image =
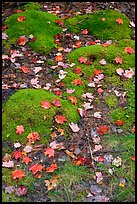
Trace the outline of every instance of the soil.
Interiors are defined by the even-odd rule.
[[[23,57],[16,58],[16,64],[18,63],[25,66],[30,68],[30,72],[28,76],[22,72],[17,72],[16,65],[9,60],[5,60],[2,67],[2,102],[5,103],[11,95],[15,93],[18,89],[27,88],[34,88],[30,82],[34,75],[33,68],[37,66],[42,67],[42,71],[39,72],[39,82],[40,88],[44,88],[48,82],[52,85],[51,89],[57,88],[55,81],[58,73],[53,69],[51,69],[51,65],[47,64],[37,63],[36,61],[50,58],[54,63],[54,59],[56,52],[57,54],[57,49],[52,49],[50,53],[46,56],[36,53],[27,45],[22,48],[16,45],[12,45],[12,49],[16,49],[23,53]],[[69,2],[71,3],[63,2],[39,2],[43,7],[42,11],[52,11],[57,10],[58,6],[61,8],[60,13],[57,15],[62,18],[66,18],[69,16],[74,16],[78,11],[82,14],[99,10],[106,9],[116,9],[121,12],[125,14],[130,20],[135,22],[135,2]],[[104,123],[103,119],[112,132],[115,128],[110,124],[108,115],[109,109],[105,104],[103,100],[101,94],[100,98],[102,101],[101,106],[96,106],[94,111],[101,111],[104,117],[100,119],[96,119],[96,118],[92,116],[92,112],[89,110],[87,113],[86,117],[81,119],[78,124],[80,128],[79,133],[73,133],[70,139],[66,143],[66,148],[71,152],[73,148],[77,152],[81,151],[81,154],[87,158],[90,158],[91,156],[89,145],[93,145],[91,141],[91,130]],[[27,202],[33,202],[35,199],[35,202],[51,202],[45,192],[45,186],[41,187],[41,182],[40,184],[37,180],[34,184],[34,194],[27,194]],[[2,23],[11,14],[15,13],[17,4],[10,6],[3,2],[2,7]],[[70,48],[74,50],[73,46],[76,41],[74,38],[69,38],[64,37],[67,32],[63,32],[63,36],[61,38],[61,46],[64,48]],[[79,34],[81,42],[85,45],[88,40],[93,41],[97,39],[92,36]],[[106,185],[103,189],[103,193],[110,198],[110,193],[108,188],[107,190],[107,180]],[[2,46],[2,54],[9,54],[11,50],[6,50],[4,46]],[[63,51],[64,57],[67,53]],[[101,156],[105,153],[99,152]],[[135,36],[132,36],[132,39],[135,39]],[[94,164],[88,164],[92,166]],[[72,34],[73,36],[76,34]],[[89,8],[89,10],[86,9]],[[77,147],[77,149],[74,148]]]

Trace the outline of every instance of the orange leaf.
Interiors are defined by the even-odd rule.
[[[43,168],[42,164],[33,164],[35,165],[31,165],[29,169],[30,170],[32,171],[32,174],[36,174],[39,170],[41,173]]]
[[[81,67],[77,67],[74,71],[74,73],[79,74],[81,74],[79,73],[83,70],[82,69]]]
[[[86,58],[82,56],[77,60],[81,63],[86,63],[87,62],[87,58]]]
[[[52,104],[56,107],[60,107],[61,105],[59,100],[55,98],[52,102]]]
[[[16,157],[14,158],[17,160],[19,160],[17,159],[22,158],[22,152],[21,152],[17,150],[15,151],[14,152],[12,158]]]
[[[58,168],[57,164],[51,164],[50,167],[48,167],[46,168],[46,172],[52,172]]]
[[[54,157],[55,151],[53,148],[46,148],[44,152],[45,155],[48,155],[48,158]]]
[[[118,57],[116,57],[115,60],[116,63],[119,64],[117,63],[122,64],[122,58]]]
[[[75,79],[72,83],[76,86],[77,85],[82,85],[84,83],[79,79]]]
[[[102,73],[102,70],[94,70],[94,75],[98,75]]]
[[[51,104],[46,100],[45,100],[41,102],[41,106],[42,108],[47,109],[51,108]]]
[[[64,124],[62,123],[67,122],[67,120],[63,115],[56,115],[55,117],[55,121],[59,124]]]
[[[21,22],[25,20],[27,18],[24,16],[19,16],[17,19],[17,21]]]
[[[24,158],[23,156],[22,163],[24,163],[29,164],[27,163],[32,162],[32,159],[30,157],[26,156]]]
[[[27,41],[26,37],[19,37],[19,40],[18,38],[17,42],[19,46],[25,45]]]
[[[123,23],[122,19],[118,18],[117,17],[116,22],[119,24],[123,24]]]
[[[130,54],[134,53],[134,49],[130,48],[132,47],[127,47],[123,50],[126,52]]]
[[[100,95],[104,90],[102,88],[98,88],[97,91]]]
[[[24,128],[21,124],[20,126],[17,126],[16,129],[16,133],[20,135],[24,132]]]
[[[102,21],[106,21],[106,18],[102,18]]]
[[[76,46],[74,47],[78,48],[81,47],[81,43],[82,45],[81,41],[76,41],[75,44]]]
[[[29,68],[25,67],[26,66],[21,66],[20,68],[23,72],[27,74],[28,72],[29,74]]]
[[[72,96],[67,97],[71,100],[72,104],[76,105],[77,101],[76,97]]]
[[[101,125],[101,126],[97,128],[98,135],[99,134],[101,134],[102,135],[107,133],[108,129],[109,128],[105,125]]]
[[[83,29],[81,33],[85,35],[88,34],[88,30],[86,29],[84,29],[84,31]]]
[[[13,180],[17,178],[20,180],[23,179],[21,178],[26,176],[24,171],[22,170],[16,170],[12,172],[12,178]]]
[[[35,142],[36,140],[40,140],[40,137],[38,133],[36,132],[32,132],[34,133],[30,133],[27,137],[30,142]]]
[[[62,55],[59,55],[55,56],[56,63],[57,62],[58,62],[63,60],[63,56]]]
[[[117,120],[116,123],[118,126],[122,126],[124,124],[122,120]]]

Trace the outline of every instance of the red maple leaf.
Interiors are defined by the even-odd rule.
[[[17,19],[17,21],[21,22],[25,20],[27,18],[24,16],[19,16]]]
[[[28,156],[24,156],[22,160],[22,164],[23,163],[29,164],[27,163],[32,162],[32,159],[29,157]]]
[[[94,70],[94,75],[98,75],[102,73],[102,70]]]
[[[41,106],[42,108],[47,109],[51,108],[51,104],[46,100],[45,100],[41,102]]]
[[[77,67],[74,71],[74,73],[79,74],[81,74],[79,73],[83,70],[82,69],[81,67]]]
[[[16,129],[16,133],[20,135],[24,132],[24,126],[20,125],[21,126],[17,126]]]
[[[51,164],[50,166],[46,168],[46,172],[52,172],[58,168],[57,164]]]
[[[63,26],[64,25],[64,21],[63,23],[62,21],[57,19],[56,22],[56,24],[60,25],[58,26]]]
[[[71,100],[72,104],[76,105],[77,101],[77,98],[73,96],[72,96],[67,97]]]
[[[8,27],[6,25],[2,25],[2,32],[4,32]]]
[[[20,158],[22,158],[22,152],[21,152],[17,150],[15,150],[12,157],[13,159],[15,156],[16,161],[17,160]]]
[[[109,128],[105,125],[101,125],[101,126],[97,128],[97,133],[102,135],[107,133],[108,129]]]
[[[20,36],[22,37],[18,37],[20,38],[17,40],[18,45],[21,46],[25,45],[27,41],[26,37]]]
[[[35,165],[31,165],[29,169],[30,170],[32,171],[32,174],[36,174],[39,170],[41,173],[43,168],[42,164],[33,164]]]
[[[83,29],[81,33],[85,35],[88,34],[88,30],[86,29],[84,29],[84,31]]]
[[[78,48],[81,47],[82,42],[80,41],[76,41],[75,44],[76,46],[74,47]]]
[[[36,132],[32,132],[34,133],[30,133],[27,137],[30,142],[35,142],[36,140],[40,140],[40,137],[38,133]]]
[[[77,60],[81,63],[86,63],[87,62],[87,58],[86,58],[82,56]]]
[[[22,170],[16,170],[12,172],[12,178],[13,180],[17,178],[20,180],[23,179],[21,178],[26,176],[24,171]]]
[[[53,148],[46,148],[44,152],[45,155],[48,155],[48,158],[54,157],[55,151]]]
[[[61,105],[59,100],[55,98],[52,102],[52,104],[56,107],[60,107]]]
[[[79,155],[76,159],[73,160],[73,163],[75,166],[84,165],[87,159]]]
[[[62,54],[60,55],[56,55],[55,58],[56,62],[62,61],[63,59],[63,55]]]
[[[116,63],[119,64],[117,63],[122,64],[122,58],[118,57],[116,57],[115,60]]]
[[[130,48],[132,47],[127,47],[123,50],[126,52],[130,54],[134,53],[134,49]]]
[[[123,20],[119,18],[117,18],[116,21],[118,24],[123,24]]]
[[[76,86],[77,85],[82,85],[84,83],[79,79],[75,79],[72,83]]]
[[[124,124],[122,120],[117,120],[116,123],[118,126],[122,126]]]
[[[64,124],[62,123],[67,122],[67,120],[63,115],[56,115],[55,117],[55,121],[59,124]]]
[[[25,74],[29,73],[30,70],[28,70],[30,69],[24,66],[20,66],[20,69],[24,72],[22,73],[27,73]]]
[[[61,96],[62,96],[62,93],[64,92],[60,91],[56,91],[55,94]]]

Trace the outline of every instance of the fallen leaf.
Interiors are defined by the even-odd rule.
[[[22,145],[19,143],[14,143],[14,147],[17,148],[18,148]]]
[[[24,73],[28,74],[30,72],[29,68],[28,68],[24,66],[20,66],[20,68],[23,72]]]
[[[43,67],[35,67],[33,70],[35,74],[36,74],[43,69],[41,68]]]
[[[16,13],[20,13],[24,11],[22,10],[18,10],[20,9],[16,10]]]
[[[76,158],[76,157],[73,152],[71,152],[67,150],[65,150],[65,153],[74,159]]]
[[[95,118],[101,118],[101,112],[95,112],[94,115]]]
[[[84,35],[88,34],[88,30],[87,29],[83,29],[85,30],[82,30],[81,34],[85,34]]]
[[[57,164],[51,164],[50,166],[46,168],[46,172],[52,172],[56,170],[57,168],[58,170],[58,168]]]
[[[44,155],[48,155],[48,158],[54,157],[55,153],[55,150],[52,148],[46,148],[44,152]]]
[[[42,164],[34,164],[30,166],[29,169],[30,170],[32,171],[32,174],[36,174],[39,170],[41,173],[43,168]]]
[[[90,93],[86,92],[88,93],[82,94],[82,97],[92,99],[95,97],[91,94],[93,93]]]
[[[127,47],[123,50],[126,52],[130,54],[134,53],[135,52],[133,48],[129,47]]]
[[[102,156],[96,156],[98,157],[94,157],[94,160],[98,162],[104,162],[104,157]]]
[[[135,134],[135,126],[133,126],[132,131],[133,134]]]
[[[51,108],[51,105],[49,101],[45,100],[41,102],[41,107],[45,109],[47,109]]]
[[[32,132],[34,133],[30,133],[27,137],[30,142],[36,142],[36,140],[40,140],[40,137],[38,133],[36,132]]]
[[[17,126],[16,129],[16,133],[20,135],[24,132],[24,126],[20,125],[21,126]]]
[[[8,35],[6,33],[2,33],[2,38],[3,40],[7,40],[8,39]]]
[[[10,168],[14,167],[14,162],[12,161],[6,161],[8,162],[3,162],[2,165],[2,167],[5,167]]]
[[[27,41],[27,38],[23,36],[20,36],[18,40],[17,41],[18,45],[21,46],[25,45]]]
[[[17,160],[20,158],[22,158],[22,152],[18,151],[19,150],[15,150],[13,154],[12,158],[15,158]]]
[[[82,70],[82,68],[81,67],[77,67],[74,71],[75,74],[80,74]]]
[[[61,80],[65,78],[67,73],[69,73],[63,70],[60,70],[59,73],[59,79],[61,79]]]
[[[15,195],[18,196],[23,196],[27,194],[27,188],[22,185],[23,186],[17,187],[15,189]]]
[[[18,22],[21,22],[27,19],[26,18],[25,16],[19,16],[17,19]]]
[[[60,20],[57,19],[56,21],[56,25],[57,24],[62,27],[64,24],[64,22]]]
[[[130,25],[135,28],[135,24],[134,21],[130,21]]]
[[[105,125],[102,125],[97,128],[97,133],[102,135],[107,133],[108,129],[109,128]]]
[[[112,166],[113,165],[117,167],[121,166],[121,159],[118,155],[112,162]]]
[[[75,89],[66,89],[67,93],[70,94],[74,93],[75,91]]]
[[[75,86],[79,85],[82,85],[83,83],[80,79],[76,79],[71,83],[74,84]]]
[[[95,178],[97,179],[97,183],[99,183],[103,180],[102,173],[100,172],[96,172],[95,176],[96,174]]]
[[[83,117],[86,116],[86,110],[81,108],[77,108],[78,112],[82,118]]]
[[[22,163],[29,164],[27,163],[32,162],[32,159],[30,157],[26,156],[22,158]]]
[[[106,22],[106,18],[102,18],[103,23],[105,20]]]
[[[67,122],[67,118],[66,120],[65,116],[61,115],[56,115],[55,117],[55,121],[59,124],[64,124],[62,123]]]
[[[77,60],[81,63],[86,63],[87,62],[87,58],[86,58],[82,56]]]
[[[61,105],[59,100],[55,98],[52,102],[52,106],[53,105],[56,107],[60,107]]]
[[[125,70],[125,73],[123,75],[127,78],[132,78],[135,73],[132,68],[129,68],[129,70]]]
[[[32,148],[32,147],[28,145],[24,147],[26,148],[23,149],[23,151],[27,153],[31,152]]]
[[[38,82],[39,83],[37,76],[36,78],[32,78],[30,81],[31,85],[34,86],[38,86]]]
[[[101,45],[104,47],[107,47],[111,45],[109,43],[105,43]]]
[[[115,61],[117,64],[122,64],[122,58],[118,57],[117,58],[116,56]]]
[[[11,194],[15,192],[15,187],[13,186],[6,186],[5,189],[5,193],[7,193]]]
[[[101,65],[105,65],[106,64],[106,60],[104,59],[103,58],[100,62]]]
[[[25,172],[22,170],[16,170],[12,172],[12,178],[13,180],[18,178],[20,180],[23,178],[21,177],[26,177]]]
[[[83,106],[85,110],[93,109],[94,108],[92,104],[91,106],[91,103],[87,103],[85,102],[81,105]]]
[[[133,161],[135,161],[135,156],[131,156],[130,159]]]
[[[117,74],[121,76],[123,75],[124,71],[122,68],[117,68],[119,69],[116,69]]]
[[[122,120],[118,120],[115,122],[118,126],[122,126],[124,124]]]
[[[73,164],[76,166],[83,165],[86,163],[87,159],[86,158],[79,155],[76,159],[73,160]]]
[[[63,142],[58,143],[55,141],[54,141],[49,144],[51,148],[61,150],[61,149],[65,149],[64,145],[63,147]]]
[[[82,43],[81,41],[77,41],[76,40],[75,45],[72,46],[75,48],[80,48]]]
[[[76,105],[77,101],[77,98],[73,96],[69,96],[68,99],[72,101],[70,102],[75,105]]]
[[[116,21],[118,24],[123,24],[123,20],[119,18],[117,18]]]
[[[102,147],[99,143],[98,145],[95,145],[95,149],[94,147],[93,152],[99,151]]]
[[[3,156],[2,161],[5,162],[12,160],[11,159],[11,155],[7,153]]]
[[[8,26],[4,25],[2,25],[2,32],[4,32],[7,28],[8,30]]]
[[[101,137],[93,137],[92,139],[94,144],[99,144],[101,139],[99,138]]]
[[[99,94],[103,93],[105,91],[101,88],[98,88],[97,91]]]
[[[60,55],[56,55],[55,58],[56,62],[62,61],[63,59],[63,55],[61,53]]]
[[[74,132],[78,132],[80,129],[76,123],[75,125],[72,121],[69,125],[72,131]]]

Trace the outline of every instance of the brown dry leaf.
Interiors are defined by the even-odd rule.
[[[71,157],[71,158],[76,159],[77,158],[74,154],[74,153],[67,150],[65,150],[65,153]]]

